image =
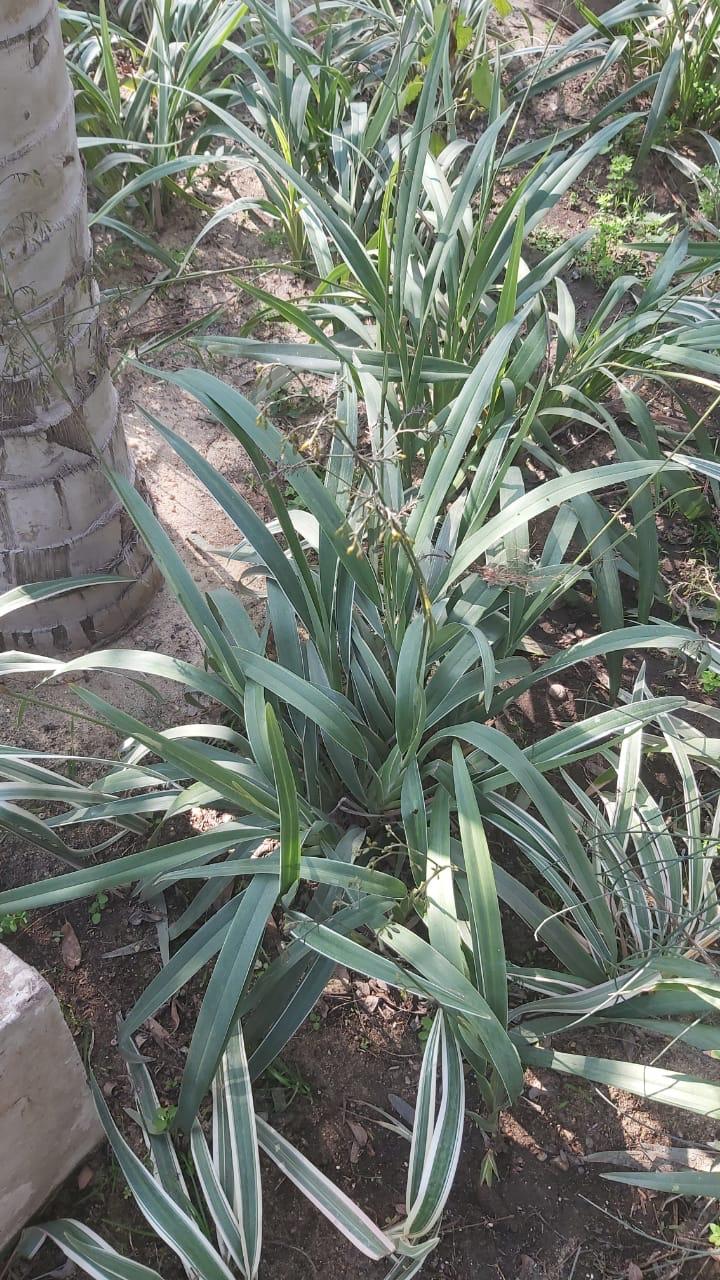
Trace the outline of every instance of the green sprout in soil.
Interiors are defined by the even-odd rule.
[[[584,268],[600,287],[607,287],[619,274],[630,273],[642,277],[647,275],[647,268],[642,255],[628,246],[628,241],[648,239],[668,239],[667,216],[655,213],[650,209],[646,198],[638,193],[637,182],[631,175],[634,162],[629,155],[621,153],[611,158],[606,190],[598,196],[598,211],[589,224],[595,229],[595,235],[584,252]]]
[[[310,1097],[312,1093],[311,1087],[294,1065],[288,1063],[281,1058],[276,1058],[263,1074],[263,1081],[267,1086],[275,1112],[285,1111],[298,1096]]]
[[[99,892],[91,902],[88,908],[89,917],[93,925],[98,925],[101,921],[103,912],[107,906],[109,901],[107,893]]]
[[[499,1181],[499,1173],[493,1152],[488,1150],[481,1161],[478,1179],[480,1186],[492,1186],[494,1182]]]
[[[418,1032],[418,1040],[422,1046],[426,1043],[432,1027],[433,1020],[430,1015],[424,1015],[420,1021],[420,1026]]]
[[[720,688],[720,675],[712,670],[708,669],[698,675],[698,683],[705,694],[715,694]],[[717,1229],[720,1233],[720,1228]]]
[[[175,1117],[177,1110],[177,1106],[171,1105],[166,1106],[159,1106],[155,1112],[154,1123],[152,1131],[154,1135],[160,1135],[168,1131]]]
[[[720,225],[720,169],[715,165],[706,165],[700,171],[698,188],[699,208],[702,216],[716,228]]]
[[[5,936],[17,934],[20,930],[27,926],[28,922],[27,912],[22,911],[18,912],[5,914],[0,916],[0,938]]]
[[[601,288],[606,288],[620,275],[629,273],[646,279],[648,268],[643,255],[632,247],[632,242],[642,240],[669,240],[673,230],[667,226],[669,216],[659,214],[650,209],[646,197],[638,193],[637,182],[631,175],[634,162],[628,154],[620,153],[610,160],[606,189],[597,196],[598,211],[589,222],[595,233],[593,238],[577,257],[577,267]],[[557,227],[540,227],[532,235],[532,243],[540,252],[549,253],[565,241],[565,234]]]

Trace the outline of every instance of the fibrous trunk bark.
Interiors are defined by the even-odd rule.
[[[51,579],[110,572],[134,581],[116,586],[97,586],[59,596],[3,620],[2,646],[47,652],[84,648],[120,633],[146,604],[158,583],[151,559],[102,472],[100,459],[128,478],[133,475],[98,311],[98,289],[93,277],[85,178],[77,144],[72,91],[65,62],[56,0],[0,0],[0,589]]]

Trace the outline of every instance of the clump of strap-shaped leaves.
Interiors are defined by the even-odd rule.
[[[637,393],[639,378],[678,398],[696,449],[713,458],[705,422],[682,397],[700,385],[712,396],[720,395],[720,363],[717,356],[717,306],[706,285],[718,265],[698,260],[684,232],[667,244],[649,281],[625,274],[614,281],[584,324],[580,324],[564,275],[593,232],[588,228],[539,258],[527,240],[584,172],[642,113],[602,109],[590,136],[573,149],[576,130],[515,144],[516,108],[503,107],[500,80],[496,77],[486,125],[474,146],[461,139],[438,145],[444,117],[441,85],[449,18],[445,14],[411,120],[398,122],[387,96],[354,107],[347,120],[333,130],[333,168],[319,190],[293,152],[302,149],[299,135],[292,149],[251,131],[230,110],[215,108],[217,132],[252,158],[277,216],[290,205],[299,228],[287,234],[291,249],[305,239],[318,285],[310,296],[283,300],[256,284],[238,279],[237,284],[261,305],[247,328],[272,319],[292,324],[304,341],[270,341],[241,334],[203,334],[192,339],[199,349],[219,358],[240,355],[274,368],[275,376],[350,377],[371,413],[382,413],[401,436],[400,473],[406,487],[420,461],[426,464],[463,389],[481,361],[494,385],[480,412],[463,464],[469,467],[518,403],[531,413],[535,441],[546,448],[571,423],[583,433],[606,432],[620,458],[661,457],[663,448],[683,438],[682,414],[675,434],[650,419]],[[186,263],[204,235],[237,210],[238,202],[218,211],[187,250]],[[282,107],[281,83],[263,81],[263,99]],[[498,199],[498,177],[511,170],[516,179],[511,196]],[[687,481],[666,473],[667,493],[677,499]],[[645,566],[641,578],[654,584],[658,574]]]
[[[655,708],[650,717],[633,722],[618,745],[600,744],[590,782],[557,759],[542,780],[562,802],[528,805],[506,794],[479,801],[486,820],[533,869],[543,888],[531,892],[523,878],[495,865],[497,894],[528,926],[545,953],[536,967],[508,964],[508,976],[516,996],[509,1023],[525,1037],[524,1060],[625,1089],[707,1115],[717,1115],[720,1094],[716,1086],[643,1063],[621,1064],[529,1046],[532,1042],[578,1028],[628,1024],[669,1042],[708,1053],[720,1049],[718,1030],[703,1021],[717,1005],[718,979],[707,959],[720,937],[720,908],[714,872],[720,841],[720,743],[716,708],[678,698],[675,709],[651,695],[642,667],[631,692],[622,699],[628,711]],[[527,755],[547,759],[543,744]],[[571,847],[567,839],[567,821],[575,839]]]
[[[412,1130],[395,1120],[393,1130],[409,1143],[405,1215],[393,1226],[382,1230],[326,1175],[255,1110],[248,1060],[240,1024],[233,1027],[212,1083],[213,1110],[210,1145],[200,1122],[194,1119],[189,1135],[190,1166],[184,1165],[167,1129],[158,1125],[159,1101],[143,1059],[135,1052],[128,1061],[141,1132],[150,1156],[150,1170],[136,1154],[115,1125],[101,1090],[93,1080],[93,1094],[107,1136],[129,1190],[153,1232],[176,1254],[188,1275],[203,1280],[257,1280],[262,1259],[263,1213],[260,1155],[261,1151],[365,1257],[389,1263],[388,1277],[405,1280],[416,1273],[438,1242],[436,1231],[459,1158],[464,1117],[465,1084],[459,1048],[441,1013],[437,1013],[426,1043],[419,1080],[417,1106]],[[89,1228],[67,1218],[27,1230],[19,1243],[18,1256],[30,1260],[48,1238],[73,1262],[97,1277],[121,1280],[159,1280],[159,1273],[121,1254]],[[435,1110],[439,1076],[440,1106]]]
[[[133,207],[148,225],[161,227],[173,198],[197,199],[178,186],[178,179],[217,159],[217,147],[208,137],[203,112],[198,112],[195,94],[202,92],[209,104],[217,101],[227,106],[240,100],[229,78],[231,38],[246,18],[247,8],[240,0],[200,0],[179,4],[164,0],[146,6],[128,5],[114,21],[104,0],[100,0],[97,14],[81,8],[61,9],[81,147],[85,154],[89,185],[104,201],[91,220],[126,237],[169,267],[175,266],[172,256],[128,218],[118,219],[117,209]],[[147,26],[134,20],[145,7]]]
[[[235,591],[201,592],[152,513],[132,487],[110,477],[206,648],[206,665],[194,665],[167,655],[112,648],[65,662],[10,651],[0,658],[3,677],[30,671],[45,679],[98,669],[171,679],[216,707],[214,718],[158,731],[84,688],[76,690],[84,710],[126,738],[121,758],[88,786],[66,776],[35,752],[0,752],[4,826],[69,863],[71,871],[0,895],[0,911],[30,910],[134,883],[142,897],[161,901],[177,883],[199,888],[160,940],[164,965],[123,1022],[119,1043],[132,1054],[132,1034],[216,956],[190,1045],[173,1126],[188,1133],[240,1016],[252,1079],[266,1069],[307,1017],[339,961],[438,1004],[445,1043],[459,1048],[475,1070],[491,1121],[520,1091],[527,1040],[508,1009],[507,978],[496,882],[485,827],[529,804],[563,852],[569,890],[603,962],[616,930],[594,867],[565,800],[544,774],[625,739],[645,723],[678,710],[681,698],[634,698],[521,750],[492,722],[515,697],[551,675],[603,654],[612,662],[629,648],[668,648],[716,664],[717,652],[690,630],[661,622],[606,629],[533,666],[526,649],[529,633],[550,605],[594,575],[604,586],[618,565],[589,538],[580,554],[568,550],[583,529],[582,506],[621,487],[628,511],[663,473],[709,469],[702,461],[629,461],[558,476],[525,493],[518,460],[528,429],[527,413],[511,416],[466,482],[457,478],[502,351],[502,333],[455,402],[420,484],[404,489],[393,428],[379,419],[361,436],[355,385],[347,378],[339,395],[336,429],[320,473],[247,399],[214,377],[194,371],[164,375],[198,399],[244,446],[275,513],[265,523],[227,480],[169,428],[154,424],[238,527],[237,562],[267,588],[267,622],[258,632]],[[144,838],[144,849],[99,863],[69,840],[74,829],[101,822]],[[232,819],[181,840],[160,844],[163,822],[197,807],[224,810]],[[281,900],[287,944],[257,977],[253,970],[269,913]],[[529,549],[535,517],[555,511],[540,548]],[[15,591],[5,607],[16,606],[50,587]],[[584,981],[602,974],[589,952],[579,973]],[[33,801],[59,804],[55,817],[38,817]],[[588,948],[576,940],[573,957]]]
[[[252,151],[280,217],[287,197],[323,281],[308,308],[272,303],[312,341],[294,348],[246,346],[243,353],[338,377],[340,391],[326,459],[317,466],[235,389],[197,370],[163,375],[198,401],[243,444],[274,515],[268,522],[198,452],[159,422],[153,424],[237,526],[237,543],[222,552],[242,572],[240,588],[203,592],[135,489],[109,477],[203,643],[203,664],[118,647],[65,662],[12,652],[0,655],[0,673],[50,680],[98,670],[174,681],[208,712],[160,731],[82,687],[77,708],[115,731],[123,742],[116,762],[87,761],[82,783],[51,754],[0,748],[0,823],[66,864],[62,874],[0,894],[0,912],[32,910],[127,886],[158,907],[161,969],[121,1023],[119,1042],[130,1063],[154,1173],[136,1160],[98,1100],[118,1160],[149,1223],[200,1279],[258,1274],[261,1238],[260,1146],[364,1254],[387,1261],[394,1280],[414,1274],[433,1245],[459,1155],[464,1113],[464,1060],[472,1066],[489,1127],[520,1092],[524,1063],[546,1065],[712,1114],[720,1105],[716,1086],[661,1070],[547,1050],[538,1041],[578,1026],[638,1019],[663,1037],[715,1049],[715,1033],[696,1024],[717,995],[701,951],[715,937],[717,906],[710,866],[720,820],[705,811],[698,769],[716,765],[715,745],[682,719],[684,698],[652,696],[640,680],[631,697],[521,749],[499,726],[504,708],[541,682],[583,662],[603,658],[616,696],[627,650],[664,649],[718,668],[718,650],[693,631],[651,618],[660,588],[654,514],[661,498],[698,502],[697,475],[717,486],[720,473],[711,458],[670,455],[631,378],[718,382],[713,304],[672,284],[687,264],[684,238],[670,246],[646,288],[627,278],[615,283],[582,333],[561,275],[580,240],[530,266],[523,240],[583,169],[634,117],[613,121],[570,156],[541,139],[496,153],[509,119],[495,84],[486,129],[474,150],[430,147],[448,30],[443,17],[412,124],[395,138],[382,92],[354,132],[330,112],[337,191],[324,195],[277,150],[216,104],[208,128]],[[423,1061],[411,1142],[405,1219],[382,1231],[311,1163],[255,1116],[251,1088],[311,1013],[338,962],[437,1006]],[[169,1134],[153,1133],[156,1102],[132,1038],[142,1024],[211,963]],[[76,1223],[44,1228],[74,1261],[101,1276],[152,1277]],[[538,660],[535,628],[563,597],[596,611],[599,633]],[[570,473],[556,436],[568,418],[611,436],[619,462]],[[683,829],[670,832],[647,774],[646,749],[671,755],[681,778]],[[506,958],[499,899],[534,930],[547,955],[536,969],[515,965]],[[492,187],[498,166],[538,161],[496,213]],[[200,808],[228,818],[163,844],[170,820]],[[19,588],[0,601],[4,613],[74,584]],[[203,1206],[193,1204],[174,1145],[187,1138]],[[582,759],[601,753],[607,772],[589,793],[578,780]],[[257,966],[271,911],[282,927],[280,952]],[[266,599],[266,621],[257,625],[245,608],[246,577]],[[497,851],[498,836],[533,873],[533,892]],[[264,34],[290,57],[287,31],[263,9]],[[213,1088],[214,1136],[209,1150],[197,1114]],[[621,397],[633,436],[603,403],[610,391]],[[276,135],[272,81],[261,81],[263,109]],[[300,45],[292,55],[312,91],[313,65]],[[709,456],[710,443],[688,414],[693,443]],[[547,479],[528,490],[528,457]],[[119,852],[128,832],[138,838],[137,852]]]

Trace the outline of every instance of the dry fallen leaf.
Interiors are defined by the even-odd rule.
[[[359,1148],[365,1147],[368,1141],[368,1134],[364,1127],[356,1121],[348,1119],[346,1121],[353,1135],[354,1140],[357,1144]]]
[[[155,1019],[150,1017],[143,1024],[157,1043],[162,1043],[168,1039],[171,1034]]]
[[[173,1033],[178,1030],[180,1023],[180,1015],[177,1002],[175,998],[172,998],[170,1006],[170,1012],[171,1032]]]
[[[346,1118],[346,1122],[353,1135],[353,1139],[350,1154],[350,1163],[355,1164],[359,1161],[361,1153],[368,1143],[368,1134],[364,1127],[356,1121]]]
[[[62,958],[65,965],[72,970],[76,969],[81,963],[82,955],[80,944],[76,934],[71,924],[67,922],[63,925],[61,951]]]
[[[370,1014],[374,1013],[377,1008],[380,998],[378,995],[370,995],[366,996],[358,996],[358,1002],[366,1012]]]

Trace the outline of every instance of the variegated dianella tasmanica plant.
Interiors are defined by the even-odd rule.
[[[626,738],[619,749],[601,748],[604,770],[585,789],[565,772],[563,780],[571,822],[586,847],[608,911],[609,929],[597,932],[565,859],[565,848],[552,822],[536,821],[506,799],[489,821],[527,855],[545,887],[537,893],[496,865],[498,894],[532,931],[548,957],[535,967],[508,966],[508,977],[519,994],[509,1022],[524,1035],[523,1061],[671,1105],[716,1121],[720,1115],[720,1088],[703,1077],[702,1056],[720,1054],[720,1035],[716,1023],[720,987],[714,962],[720,930],[716,869],[720,843],[720,714],[705,704],[687,704],[682,715],[665,711]],[[630,1166],[631,1171],[604,1174],[607,1179],[676,1195],[720,1198],[719,1163],[701,1149],[646,1144],[638,1151],[591,1152],[586,1160]],[[541,1042],[571,1030],[575,1041],[585,1028],[618,1028],[624,1024],[657,1038],[658,1050],[650,1063],[617,1061],[544,1047]],[[661,1058],[678,1046],[698,1056],[697,1076],[667,1068]],[[642,669],[626,705],[640,704],[650,697]],[[659,778],[664,796],[678,797],[674,805],[660,799]]]
[[[580,75],[587,77],[582,91],[588,95],[599,84],[605,96],[621,88],[613,99],[605,102],[601,111],[615,113],[632,97],[642,94],[650,99],[637,138],[637,165],[643,165],[653,148],[663,153],[683,171],[686,159],[677,146],[677,136],[692,130],[712,152],[720,114],[717,77],[720,60],[720,16],[715,0],[658,0],[624,0],[601,15],[594,12],[591,6],[579,5],[587,24],[563,41],[551,40],[549,47],[534,50],[538,62],[528,62],[509,79],[508,92],[515,95],[524,88],[528,97],[543,94]]]
[[[228,43],[237,63],[236,92],[249,109],[256,131],[249,129],[227,103],[197,98],[219,143],[249,157],[262,182],[265,198],[259,202],[245,196],[218,211],[200,233],[199,240],[224,219],[253,204],[275,220],[285,234],[292,263],[325,280],[343,258],[343,249],[335,243],[335,224],[328,226],[323,212],[329,208],[374,257],[392,219],[399,171],[409,166],[420,172],[441,147],[445,162],[425,180],[440,183],[435,206],[442,205],[447,194],[440,176],[446,166],[466,160],[471,144],[451,134],[446,148],[450,111],[446,79],[453,42],[452,24],[462,23],[462,15],[440,5],[434,15],[418,6],[385,14],[364,3],[349,19],[345,8],[340,22],[332,4],[294,15],[286,0],[267,5],[261,0],[250,0],[244,44]],[[582,125],[512,146],[508,136],[497,163],[507,170],[542,156],[584,132]],[[490,125],[501,115],[492,140],[512,116],[503,110],[498,68],[489,77]],[[419,186],[413,196],[423,195],[423,217],[417,228],[427,238],[438,212]],[[429,66],[421,79],[411,77],[426,36]],[[393,30],[376,39],[372,34],[373,15]],[[406,233],[413,235],[414,204],[408,201],[399,224],[413,211]],[[468,195],[479,186],[477,169]],[[487,0],[474,7],[485,11]]]
[[[157,0],[147,6],[147,32],[126,29],[110,18],[105,0],[101,0],[95,15],[82,8],[61,8],[65,34],[68,39],[68,65],[74,89],[78,130],[87,165],[89,185],[105,199],[94,220],[131,238],[143,249],[160,256],[160,249],[127,221],[119,223],[113,215],[119,206],[139,209],[147,223],[160,228],[172,197],[184,195],[177,179],[217,158],[217,146],[208,135],[204,108],[199,110],[195,95],[202,94],[209,107],[216,102],[226,107],[240,101],[229,77],[226,44],[248,14],[243,0],[193,0],[189,3]],[[140,6],[122,6],[130,23]]]
[[[213,1109],[210,1144],[199,1120],[194,1120],[189,1134],[191,1180],[187,1175],[169,1132],[158,1126],[159,1102],[143,1059],[135,1052],[127,1062],[135,1092],[136,1113],[150,1158],[150,1170],[136,1154],[116,1126],[101,1091],[93,1081],[94,1096],[109,1142],[131,1193],[153,1232],[178,1256],[188,1276],[201,1280],[256,1280],[262,1267],[263,1201],[259,1155],[261,1151],[365,1257],[389,1263],[388,1280],[410,1280],[439,1241],[436,1232],[458,1163],[464,1119],[465,1085],[459,1045],[441,1012],[436,1015],[425,1045],[413,1129],[394,1121],[393,1129],[409,1142],[405,1215],[394,1225],[382,1230],[310,1160],[255,1111],[248,1060],[241,1025],[233,1026],[212,1085]],[[71,1219],[48,1222],[25,1232],[18,1247],[18,1258],[32,1259],[47,1238],[59,1247],[73,1263],[100,1280],[161,1280],[158,1272],[122,1255],[90,1229]],[[202,1198],[193,1201],[195,1187]]]
[[[564,865],[592,939],[613,937],[613,921],[590,856],[559,792],[544,775],[601,749],[612,751],[645,723],[676,712],[684,699],[635,697],[522,750],[493,723],[506,705],[538,682],[591,658],[617,659],[626,649],[669,649],[720,669],[718,651],[691,630],[659,622],[609,627],[534,666],[527,655],[530,632],[547,608],[597,569],[597,525],[586,535],[582,505],[610,487],[632,512],[663,473],[708,472],[712,465],[696,459],[632,460],[554,478],[525,493],[518,460],[527,429],[527,415],[511,418],[487,449],[471,480],[460,481],[464,456],[503,356],[503,335],[466,382],[420,483],[404,488],[391,425],[370,414],[369,437],[362,436],[354,381],[343,380],[327,459],[321,471],[235,390],[203,371],[162,375],[197,398],[244,446],[275,515],[265,523],[235,489],[188,444],[155,420],[155,425],[237,526],[239,543],[229,554],[249,573],[266,581],[267,621],[259,633],[243,605],[241,591],[200,591],[165,533],[134,490],[110,478],[206,648],[203,666],[160,654],[110,648],[64,662],[11,651],[0,656],[1,676],[33,672],[42,680],[98,669],[170,679],[216,708],[208,717],[158,731],[86,689],[77,689],[84,710],[125,738],[120,760],[87,785],[65,775],[49,757],[8,747],[1,750],[2,824],[71,867],[56,877],[0,894],[0,911],[32,910],[128,884],[160,906],[175,885],[199,883],[197,893],[160,934],[162,968],[121,1024],[120,1043],[132,1056],[132,1034],[208,963],[215,959],[188,1052],[173,1127],[188,1134],[239,1017],[253,1080],[275,1059],[310,1012],[339,961],[438,1005],[438,1036],[450,1063],[458,1045],[477,1075],[490,1123],[521,1088],[525,1030],[512,1025],[496,879],[485,829],[492,815],[499,826],[509,803],[532,806],[564,851]],[[225,811],[231,820],[162,845],[164,822],[198,807]],[[269,914],[280,902],[285,946],[259,973],[254,966]],[[92,854],[112,847],[106,823],[120,835],[135,832],[145,847],[98,863]],[[448,1104],[439,1102],[433,1134],[450,1151]],[[17,589],[1,606],[6,611],[58,586]],[[76,847],[72,832],[102,822],[103,841]],[[602,590],[609,592],[617,567],[605,545],[601,548]],[[554,517],[530,555],[536,517],[554,512]],[[39,817],[35,801],[53,805],[54,816]],[[581,976],[597,969],[589,953]],[[422,1237],[424,1212],[410,1234]]]
[[[251,324],[270,315],[293,325],[307,340],[280,343],[233,335],[206,335],[196,341],[211,356],[241,355],[284,370],[333,378],[348,372],[361,392],[372,378],[392,427],[402,436],[401,474],[408,485],[420,453],[426,462],[443,428],[443,417],[495,337],[504,332],[508,347],[476,433],[478,449],[495,432],[512,396],[525,406],[535,402],[536,432],[556,433],[571,419],[583,430],[615,430],[623,450],[624,423],[617,419],[618,390],[644,376],[674,391],[700,383],[720,393],[717,304],[698,278],[693,297],[683,273],[689,259],[686,234],[670,243],[648,283],[627,275],[615,280],[584,327],[579,326],[563,273],[593,232],[584,231],[537,261],[531,260],[525,241],[593,160],[638,116],[630,113],[604,124],[575,151],[546,139],[507,148],[513,111],[500,109],[499,80],[483,133],[473,147],[457,139],[437,152],[432,143],[441,107],[438,95],[443,43],[438,39],[411,125],[395,134],[379,137],[373,116],[363,126],[373,143],[366,151],[356,113],[352,132],[334,135],[335,162],[343,177],[320,192],[303,169],[291,165],[288,152],[255,135],[227,111],[215,110],[219,128],[250,153],[277,201],[290,198],[310,246],[319,283],[310,298],[286,301],[249,282],[237,281],[262,306]],[[508,198],[497,207],[497,175],[503,167],[534,161]],[[642,448],[658,455],[657,432],[637,425]],[[389,117],[381,104],[378,109],[385,130]],[[227,214],[223,209],[197,239]]]
[[[318,32],[308,30],[309,13],[293,14],[287,0],[276,0],[272,8],[259,0],[250,0],[248,7],[248,37],[241,47],[232,41],[228,47],[236,61],[235,85],[238,97],[246,105],[261,139],[318,191],[332,191],[338,207],[359,232],[375,208],[392,166],[391,142],[413,60],[415,21],[412,12],[403,19],[401,34],[381,75],[360,77],[357,66],[344,69],[340,49],[353,25],[344,11],[342,22],[331,21]],[[218,211],[202,230],[201,239],[221,221],[248,207],[269,216],[282,230],[294,270],[316,270],[310,243],[319,247],[314,215],[299,187],[266,164],[253,162],[265,194],[262,201],[244,196]],[[213,106],[211,112],[221,145],[228,145],[227,110],[220,120]]]
[[[710,142],[720,122],[720,100],[717,93],[717,79],[720,62],[720,14],[713,0],[661,0],[657,3],[634,3],[626,1],[601,17],[586,9],[588,25],[554,50],[552,60],[556,68],[566,66],[569,55],[581,53],[586,67],[595,62],[597,79],[624,70],[626,83],[642,81],[648,91],[652,87],[652,97],[638,152],[638,162],[642,163],[654,146],[672,158],[680,156],[675,148],[677,136],[692,130],[700,137]]]
[[[601,767],[584,786],[564,767],[558,769],[564,811],[585,852],[584,865],[591,869],[591,881],[583,886],[564,837],[552,816],[531,812],[507,797],[495,798],[487,820],[534,868],[542,888],[535,893],[500,866],[495,869],[498,894],[529,928],[545,953],[536,967],[508,966],[508,977],[519,996],[509,1020],[530,1041],[585,1027],[625,1024],[640,1028],[666,1042],[716,1054],[720,1048],[720,1032],[703,1021],[717,1008],[720,990],[714,965],[707,962],[720,937],[720,914],[715,871],[720,844],[720,716],[716,707],[688,702],[679,710],[662,710],[633,729],[618,746],[601,745],[595,763]],[[720,1089],[701,1080],[690,1080],[655,1065],[622,1064],[527,1046],[524,1060],[623,1088],[683,1108],[716,1117],[720,1114]],[[654,703],[642,668],[624,704],[629,709]]]
[[[458,108],[476,112],[487,108],[492,92],[494,66],[501,46],[520,60],[528,51],[517,48],[507,29],[503,32],[497,21],[513,12],[510,0],[454,0],[448,5],[434,5],[428,0],[421,0],[415,5],[396,8],[389,0],[365,0],[355,7],[350,18],[341,0],[329,0],[317,13],[319,30],[330,29],[337,32],[334,40],[336,56],[340,64],[353,69],[361,84],[367,81],[367,67],[376,78],[383,78],[386,66],[399,49],[409,49],[413,74],[399,99],[400,109],[412,106],[421,92],[424,77],[446,9],[449,15],[440,86],[443,108],[442,133],[452,139],[456,136]],[[406,25],[409,17],[414,21],[411,29]]]

